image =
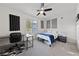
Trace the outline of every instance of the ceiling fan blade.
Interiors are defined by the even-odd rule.
[[[51,8],[47,8],[49,9],[44,9],[44,11],[51,11],[53,9]]]
[[[47,14],[43,13],[44,16],[47,16],[45,15]]]
[[[37,14],[37,15],[38,16],[40,13]]]

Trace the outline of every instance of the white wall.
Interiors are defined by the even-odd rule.
[[[35,18],[30,16],[26,13],[24,13],[21,11],[17,9],[6,7],[1,7],[0,5],[0,36],[5,36],[11,34],[9,33],[13,31],[9,31],[9,14],[11,14],[15,15],[20,16],[20,33],[21,31],[24,35],[27,31],[26,30],[26,20],[32,20],[30,21],[34,20],[38,20]]]
[[[79,50],[79,19],[76,23],[76,34],[77,46]],[[78,13],[79,15],[79,4],[78,4],[76,12],[76,17]],[[76,18],[76,20],[77,20],[77,19]]]
[[[9,23],[9,20],[8,9],[1,7],[0,8],[0,36],[7,35],[8,32],[9,34],[9,25],[8,27]]]
[[[59,31],[64,33],[67,37],[67,41],[70,42],[76,43],[77,39],[76,41],[76,16],[77,4],[64,4],[66,5],[63,4],[61,9],[61,11],[63,7],[63,11],[60,13],[59,14],[60,17],[58,19],[58,29]],[[63,17],[63,19],[60,18]]]
[[[73,10],[74,11],[70,10],[68,11],[63,13],[60,15],[64,17],[63,18],[62,20],[59,16],[58,21],[58,30],[60,33],[64,33],[67,37],[67,41],[70,42],[76,43],[76,23],[75,12],[77,11]]]
[[[24,19],[23,16],[20,12],[17,12],[17,10],[12,9],[5,7],[0,7],[0,29],[1,27],[0,32],[0,36],[2,36],[9,35],[10,31],[9,30],[9,14],[13,14],[19,16],[20,16],[20,21],[21,19],[20,24],[21,28],[20,26],[21,32],[22,32],[24,28],[25,27],[21,25],[24,25],[24,21],[25,17]]]

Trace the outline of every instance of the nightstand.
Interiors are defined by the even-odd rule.
[[[67,37],[65,36],[58,36],[56,40],[58,40],[58,41],[66,43],[67,41]]]

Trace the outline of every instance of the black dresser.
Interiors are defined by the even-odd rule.
[[[66,43],[67,41],[67,37],[65,36],[58,36],[56,40],[62,42]]]

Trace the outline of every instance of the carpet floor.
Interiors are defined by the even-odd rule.
[[[37,40],[34,40],[34,47],[32,49],[32,47],[27,50],[25,50],[21,53],[16,56],[79,56],[79,51],[77,49],[77,45],[72,43],[67,43],[59,42],[57,41],[53,43],[51,47],[48,46],[48,45]]]

